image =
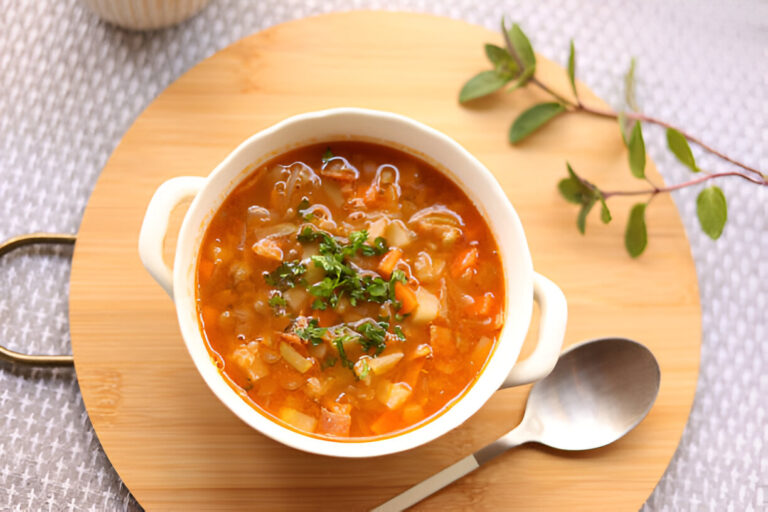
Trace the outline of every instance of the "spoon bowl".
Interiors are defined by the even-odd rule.
[[[533,386],[526,407],[526,413],[521,426],[528,426],[533,441],[563,450],[585,450],[601,447],[617,440],[635,427],[647,414],[655,401],[660,385],[660,368],[652,353],[642,344],[623,338],[604,338],[578,344],[567,349],[561,356],[552,372],[544,379]]]

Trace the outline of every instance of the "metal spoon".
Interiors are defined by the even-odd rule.
[[[604,446],[617,440],[635,427],[647,415],[657,396],[660,383],[660,368],[652,353],[642,344],[624,338],[605,338],[579,343],[563,352],[552,372],[545,378],[534,385],[529,395],[523,420],[517,427],[501,438],[414,486],[373,510],[377,512],[399,511],[415,504],[511,448],[529,442],[535,442],[562,450],[587,450]]]

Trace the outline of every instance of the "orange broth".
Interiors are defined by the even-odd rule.
[[[287,152],[262,165],[226,198],[205,232],[197,267],[197,300],[201,331],[227,379],[262,413],[301,432],[326,438],[353,440],[391,435],[436,417],[477,379],[500,334],[504,313],[504,281],[497,244],[484,218],[463,191],[444,174],[420,159],[396,149],[367,142],[343,141],[311,145]]]

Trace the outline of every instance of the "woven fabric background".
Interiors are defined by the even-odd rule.
[[[198,16],[172,29],[147,33],[127,32],[103,23],[77,0],[0,0],[0,239],[32,231],[76,232],[91,190],[105,162],[133,120],[169,84],[197,62],[246,35],[284,21],[336,10],[367,8],[432,12],[495,28],[503,13],[522,23],[540,53],[564,63],[569,38],[577,40],[579,77],[610,103],[620,106],[623,74],[631,56],[638,56],[638,95],[642,110],[683,126],[725,152],[763,170],[768,169],[768,3],[764,0],[597,1],[571,0],[520,1],[332,0],[215,0]],[[729,220],[722,238],[716,244],[700,232],[695,212],[696,188],[676,192],[674,196],[686,228],[699,277],[704,332],[700,376],[693,411],[674,459],[643,510],[768,511],[768,229],[768,190],[733,180],[720,182],[729,202]],[[0,510],[141,510],[106,459],[91,426],[72,370],[31,370],[0,363]],[[33,353],[69,352],[67,304],[70,250],[30,249],[11,254],[0,263],[0,342],[12,348]],[[690,174],[666,152],[663,132],[649,128],[646,133],[647,148],[669,184],[685,180]],[[726,170],[728,166],[693,149],[703,168]]]

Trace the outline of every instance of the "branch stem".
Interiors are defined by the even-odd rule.
[[[723,160],[735,165],[762,178],[763,174],[759,170],[733,159],[704,142],[700,139],[664,121],[638,112],[629,111],[624,113],[627,119],[644,122],[657,125],[667,129],[674,129],[678,131],[690,142],[696,144],[706,151],[717,156]],[[577,112],[581,111],[595,116],[613,119],[618,119],[618,113],[611,110],[598,109],[584,105],[580,100],[574,102],[565,98],[553,90],[534,76],[531,80],[531,82],[571,109],[571,111]]]
[[[631,191],[602,191],[603,197],[606,199],[613,196],[628,196],[649,195],[654,196],[661,193],[666,193],[681,189],[714,179],[732,176],[741,178],[761,186],[768,186],[768,180],[764,179],[760,180],[739,172],[725,172],[706,174],[700,177],[684,182],[678,184],[660,188],[655,186],[650,189]]]

